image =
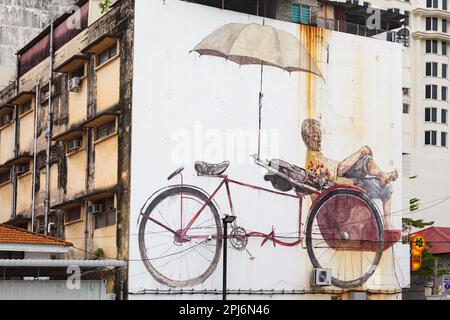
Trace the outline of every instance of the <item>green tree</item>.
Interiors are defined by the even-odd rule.
[[[103,1],[99,3],[99,7],[101,11],[102,14],[106,13],[109,9],[112,3],[111,0],[103,0]]]

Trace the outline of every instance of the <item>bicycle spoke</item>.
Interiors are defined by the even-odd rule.
[[[204,255],[199,252],[194,248],[194,251],[202,257],[209,262],[211,262],[211,260],[210,260],[204,256]]]
[[[159,208],[157,208],[157,210],[159,214],[163,219],[167,226],[170,225],[166,218],[161,212]],[[147,217],[150,218],[150,217],[151,216]]]
[[[213,221],[214,219],[215,218],[211,218],[198,225],[196,226],[199,227],[206,223],[210,221]],[[214,225],[216,224],[212,225],[212,226],[216,226]]]
[[[151,249],[153,249],[161,247],[165,245],[170,245],[170,243],[161,243],[163,244],[159,244],[150,248]]]
[[[355,278],[354,272],[353,257],[352,259],[353,255],[352,253],[350,256],[350,261],[352,269],[352,274],[354,280]]]

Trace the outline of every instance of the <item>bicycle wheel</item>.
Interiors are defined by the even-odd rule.
[[[372,276],[381,258],[383,249],[383,230],[382,223],[378,208],[364,193],[351,189],[336,189],[326,194],[316,202],[310,213],[307,223],[306,236],[307,251],[314,268],[324,268],[332,270],[332,284],[337,287],[344,288],[352,288],[361,286]]]
[[[214,272],[220,258],[222,239],[221,221],[217,209],[210,201],[183,237],[181,232],[209,199],[197,189],[185,186],[176,186],[161,193],[150,203],[146,210],[139,227],[139,248],[143,262],[150,273],[157,281],[170,287],[186,287],[198,285],[203,282]]]

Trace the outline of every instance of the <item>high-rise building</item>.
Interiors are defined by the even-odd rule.
[[[386,34],[387,40],[404,43],[403,76],[403,105],[398,107],[403,110],[403,177],[404,209],[405,218],[422,219],[426,221],[434,221],[436,226],[448,226],[450,222],[450,217],[448,213],[450,209],[450,173],[447,169],[450,162],[450,156],[448,136],[449,132],[448,117],[449,101],[448,92],[450,83],[448,74],[450,33],[448,26],[450,15],[448,0],[429,0],[395,1],[373,0],[370,6],[404,14],[407,18],[404,26]],[[409,201],[414,198],[419,199],[421,204],[418,211],[409,216]]]

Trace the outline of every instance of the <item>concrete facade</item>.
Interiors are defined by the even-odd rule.
[[[20,1],[14,0],[1,0],[0,5],[0,89],[6,85],[15,74],[15,66],[16,64],[15,53],[38,34],[44,28],[54,19],[58,17],[70,7],[76,0],[24,0]]]
[[[53,82],[51,87],[52,107],[52,138],[47,172],[47,144],[49,81],[50,60],[46,55],[41,61],[36,53],[33,57],[35,65],[15,82],[0,93],[0,111],[1,115],[13,114],[11,121],[0,126],[0,144],[3,148],[0,153],[0,174],[9,174],[9,178],[0,185],[0,198],[4,201],[0,209],[1,222],[66,239],[74,243],[74,249],[68,254],[71,259],[91,259],[97,256],[115,259],[126,259],[128,255],[128,232],[129,199],[130,119],[132,65],[133,29],[133,0],[123,0],[102,16],[95,12],[88,25],[54,53],[53,66]],[[116,290],[126,291],[126,271],[106,275],[108,292],[115,291],[118,298],[124,296]],[[38,52],[39,45],[32,41],[21,54]],[[79,77],[79,89],[70,89],[69,81]],[[49,195],[48,229],[45,225],[46,201]],[[93,6],[90,1],[78,2],[83,9]],[[47,194],[47,174],[49,186]]]

